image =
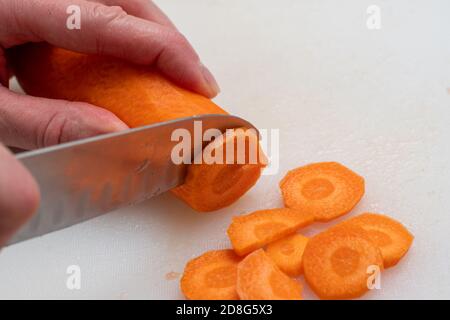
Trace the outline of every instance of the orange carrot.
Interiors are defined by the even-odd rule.
[[[43,97],[86,102],[102,107],[112,112],[131,127],[136,127],[191,116],[205,114],[227,114],[224,110],[207,98],[179,87],[161,75],[158,71],[151,67],[134,65],[111,57],[81,54],[58,48],[42,43],[34,43],[14,48],[11,61],[15,74],[24,90],[29,94]],[[259,178],[264,163],[251,164],[246,162],[240,165],[216,165],[200,164],[188,167],[185,187],[175,189],[174,193],[197,211],[213,211],[224,207],[235,201],[248,191]],[[206,184],[204,178],[211,184]]]
[[[290,276],[295,277],[300,275],[303,271],[302,262],[303,253],[308,241],[308,238],[300,234],[293,234],[293,235],[286,237],[271,243],[267,246],[266,251],[267,255],[272,259],[283,272]]]
[[[301,300],[302,287],[298,281],[290,278],[282,272],[270,258],[266,254],[261,248],[245,257],[238,265],[237,280],[237,290],[239,297],[243,300]]]
[[[285,208],[273,209],[256,211],[246,215],[233,217],[232,222],[227,231],[229,237],[236,253],[241,256],[249,253],[264,246],[269,243],[282,238],[313,222],[314,217],[297,210]]]
[[[384,267],[388,268],[397,264],[402,257],[406,254],[410,247],[414,238],[412,234],[399,222],[391,218],[384,215],[373,213],[364,213],[355,217],[345,221],[335,226],[335,228],[350,226],[362,228],[367,234],[367,236],[374,244],[380,248],[383,257]]]
[[[358,297],[368,291],[369,281],[372,274],[372,268],[377,268],[380,272],[383,268],[383,260],[380,250],[366,237],[365,233],[356,228],[346,227],[335,229],[330,229],[315,236],[310,239],[305,249],[303,256],[303,265],[305,278],[307,282],[316,294],[322,299],[345,299]]]
[[[284,201],[286,207],[295,208],[303,212],[309,213],[314,215],[317,221],[328,221],[345,214],[352,210],[362,197],[364,193],[364,179],[352,171],[340,164],[335,162],[322,162],[308,165],[289,171],[280,183],[280,186]]]
[[[235,300],[239,299],[236,290],[237,272],[237,268],[240,258],[231,250],[219,250],[215,251],[209,251],[198,257],[189,261],[186,266],[180,283],[181,289],[186,298],[196,300]]]

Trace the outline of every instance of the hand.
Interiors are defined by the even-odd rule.
[[[0,79],[5,86],[8,80],[4,50],[26,42],[46,41],[56,46],[85,53],[98,54],[105,54],[129,60],[136,63],[156,66],[166,75],[180,85],[209,97],[215,96],[218,92],[218,87],[211,73],[201,64],[198,56],[188,42],[177,30],[167,17],[150,0],[100,0],[96,1],[80,0],[0,0]],[[39,98],[15,94],[0,85],[0,140],[7,145],[25,149],[32,149],[104,133],[126,129],[126,125],[114,115],[108,111],[88,104]],[[81,8],[81,30],[69,30],[66,26],[68,15],[65,10],[74,4]]]
[[[75,51],[91,54],[105,54],[147,65],[153,64],[163,73],[178,84],[208,97],[213,97],[218,93],[219,89],[212,75],[201,63],[198,56],[188,42],[177,30],[168,18],[150,0],[0,0],[0,141],[7,145],[23,149],[33,149],[109,132],[124,130],[128,128],[121,120],[107,110],[85,103],[46,99],[17,94],[8,90],[9,75],[5,55],[5,49],[28,42],[46,41],[53,45]],[[39,192],[35,181],[22,165],[0,143],[0,248],[35,211],[39,201]],[[81,30],[69,30],[66,26],[67,8],[72,5],[78,5],[81,10]]]

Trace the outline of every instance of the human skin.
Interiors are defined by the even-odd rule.
[[[213,76],[201,62],[197,54],[189,43],[168,18],[152,1],[144,0],[0,0],[0,247],[6,243],[8,238],[31,216],[38,206],[39,200],[39,190],[34,180],[26,170],[2,144],[26,150],[49,146],[78,139],[128,129],[127,125],[109,111],[86,103],[47,99],[17,94],[8,89],[8,82],[11,74],[7,67],[7,49],[24,43],[45,41],[53,45],[75,51],[91,54],[104,54],[128,60],[138,64],[153,65],[169,78],[181,86],[211,98],[219,93],[219,88]],[[69,15],[66,11],[68,7],[74,5],[79,6],[81,13],[81,30],[71,30],[66,27],[66,22]]]

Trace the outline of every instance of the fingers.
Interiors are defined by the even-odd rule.
[[[146,20],[155,22],[155,23],[175,29],[177,29],[172,22],[159,8],[153,1],[147,0],[93,0],[95,1],[110,6],[120,6],[129,14]]]
[[[154,64],[168,77],[182,86],[209,97],[214,97],[219,92],[219,88],[212,74],[201,64],[198,56],[186,39],[173,28],[129,15],[121,8],[117,6],[107,6],[99,3],[80,0],[62,0],[56,1],[34,0],[16,0],[22,5],[16,5],[14,22],[9,22],[17,32],[15,39],[20,38],[29,41],[46,41],[54,45],[85,53],[104,54],[128,60],[141,64]],[[68,15],[66,11],[68,7],[74,5],[79,6],[81,13],[81,30],[70,30],[65,26]],[[8,46],[19,44],[9,41]]]
[[[23,149],[32,149],[44,147],[101,134],[124,130],[128,128],[121,120],[107,110],[84,103],[72,102],[39,98],[16,94],[4,88],[0,88],[0,138],[4,144]]]
[[[37,209],[39,202],[39,192],[37,184],[27,170],[14,157],[7,149],[0,144],[0,248],[6,244],[8,240],[32,215]]]

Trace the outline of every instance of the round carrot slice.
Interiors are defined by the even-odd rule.
[[[317,235],[310,239],[305,249],[303,256],[303,265],[305,278],[308,283],[316,294],[322,299],[346,299],[358,297],[368,291],[368,281],[373,267],[377,267],[381,271],[383,267],[383,261],[380,250],[371,241],[366,238],[364,233],[357,229],[348,227],[348,228],[331,229]]]
[[[345,214],[352,210],[362,197],[365,190],[365,186],[363,178],[341,164],[334,162],[324,162],[311,164],[289,171],[281,181],[280,186],[284,201],[286,207],[295,208],[314,215],[316,220],[325,222]]]
[[[243,300],[301,300],[302,287],[298,281],[292,279],[282,272],[270,258],[266,254],[262,249],[260,249],[250,254],[239,263],[238,267],[237,286],[237,290],[239,297]]]
[[[209,251],[200,256],[189,261],[186,266],[180,283],[181,289],[186,298],[196,300],[235,300],[239,299],[236,290],[237,266],[241,259],[231,250],[217,250],[215,251]]]
[[[294,209],[284,208],[279,209],[260,210],[249,214],[241,216],[233,217],[232,222],[227,232],[233,247],[236,253],[241,256],[249,253],[264,246],[269,243],[277,240],[296,232],[299,229],[315,221],[313,216]]]
[[[295,234],[286,237],[271,243],[267,246],[266,251],[267,255],[271,258],[282,271],[288,275],[294,277],[298,276],[303,272],[302,261],[303,253],[308,241],[308,238],[300,234]]]
[[[339,224],[335,227],[345,226],[349,226],[349,225],[362,228],[373,243],[380,248],[383,258],[384,266],[387,268],[396,265],[399,261],[408,251],[414,239],[413,235],[399,222],[385,215],[373,213],[364,213]]]

